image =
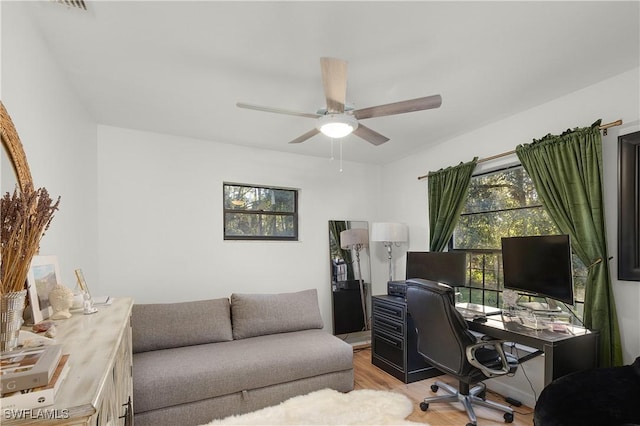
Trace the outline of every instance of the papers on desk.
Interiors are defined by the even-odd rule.
[[[506,326],[514,324],[518,326],[533,330],[547,330],[548,326],[542,322],[534,319],[522,317],[516,317],[516,322],[512,321],[506,321],[507,317],[503,318],[503,322]]]
[[[527,309],[518,309],[516,308],[505,312],[502,316],[503,323],[507,328],[511,326],[539,331],[540,330],[563,334],[568,333],[573,334],[573,328],[572,317],[570,313],[559,311],[543,311]]]

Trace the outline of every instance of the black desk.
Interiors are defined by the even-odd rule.
[[[555,332],[547,330],[535,330],[519,325],[514,322],[503,322],[500,315],[486,317],[487,322],[475,322],[471,319],[467,319],[470,330],[495,338],[528,346],[538,350],[537,354],[544,353],[544,385],[549,384],[554,379],[572,372],[596,367],[598,359],[598,334],[577,326],[569,326],[570,332]],[[525,361],[532,357],[526,357],[521,362]]]
[[[597,367],[598,357],[598,334],[577,326],[568,327],[571,332],[558,332],[530,329],[512,322],[503,322],[501,314],[486,316],[487,322],[474,322],[471,317],[467,319],[470,330],[495,338],[524,345],[536,349],[534,353],[520,358],[520,362],[524,362],[538,355],[544,355],[544,386],[548,384],[554,379],[573,372]],[[407,383],[439,375],[439,371],[425,361],[417,352],[417,337],[413,321],[406,309],[406,302],[403,297],[382,295],[372,297],[373,306],[372,317],[372,363],[392,375]]]

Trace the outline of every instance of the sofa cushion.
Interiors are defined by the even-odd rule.
[[[212,344],[184,347],[133,354],[134,409],[136,413],[198,401],[248,390],[256,389],[336,372],[353,370],[353,350],[350,345],[323,330],[315,329],[287,333],[275,334]]]
[[[240,339],[263,335],[302,330],[323,328],[323,323],[318,305],[317,290],[311,289],[293,293],[269,294],[231,294],[231,307],[233,322],[233,339]]]
[[[229,300],[225,298],[164,304],[134,304],[131,317],[133,349],[134,353],[185,346],[226,341],[232,340],[232,333]]]

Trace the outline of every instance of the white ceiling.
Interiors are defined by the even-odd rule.
[[[347,101],[359,108],[436,94],[443,96],[441,108],[366,120],[365,125],[392,139],[378,148],[352,135],[344,139],[344,158],[380,164],[407,156],[429,145],[441,142],[639,66],[640,60],[640,3],[603,1],[535,2],[500,1],[446,2],[290,2],[146,1],[88,2],[88,12],[45,1],[28,4],[31,14],[71,85],[98,123],[309,155],[330,156],[330,141],[321,134],[301,144],[291,145],[287,142],[315,127],[315,120],[236,108],[236,101],[308,112],[324,107],[319,60],[322,55],[348,60]]]

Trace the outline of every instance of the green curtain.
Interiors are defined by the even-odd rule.
[[[329,222],[329,229],[334,240],[336,244],[336,247],[340,253],[342,258],[345,262],[347,269],[347,280],[354,280],[355,275],[353,265],[352,253],[350,249],[346,250],[341,248],[340,237],[340,233],[348,228],[348,225],[346,221],[337,221],[333,220]]]
[[[472,161],[449,167],[428,174],[428,193],[430,237],[430,251],[444,251],[452,235],[464,206],[471,177],[477,163],[477,156]]]
[[[599,120],[590,127],[569,130],[561,135],[548,135],[530,144],[517,146],[516,152],[522,164],[529,175],[546,209],[560,231],[570,236],[572,247],[576,254],[588,268],[584,308],[584,323],[587,328],[598,331],[600,345],[599,362],[602,367],[622,365],[622,348],[614,298],[611,282],[606,239],[602,175],[602,145],[599,127]]]

